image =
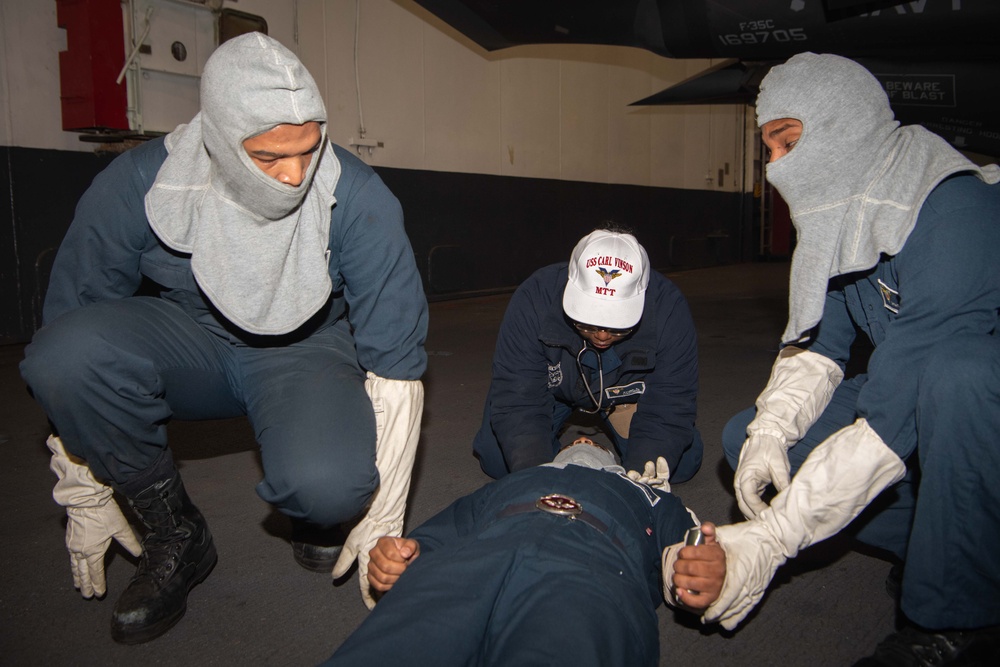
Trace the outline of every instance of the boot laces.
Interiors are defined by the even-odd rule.
[[[177,514],[168,500],[169,493],[161,490],[156,497],[145,501],[137,501],[135,505],[143,521],[151,530],[143,539],[143,552],[139,570],[161,583],[177,569],[185,542],[191,537],[192,533]]]
[[[143,554],[139,570],[161,583],[175,571],[180,561],[180,554],[183,544],[181,540],[162,541],[154,538],[143,541]]]

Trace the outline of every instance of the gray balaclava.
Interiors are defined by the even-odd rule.
[[[784,118],[798,119],[804,128],[794,149],[766,167],[766,176],[788,204],[798,236],[791,267],[789,320],[781,342],[798,341],[821,320],[829,278],[874,267],[882,254],[894,255],[900,251],[913,228],[923,202],[934,187],[951,174],[963,171],[974,172],[987,183],[1000,181],[998,166],[978,167],[948,145],[943,139],[919,126],[898,126],[883,88],[873,75],[854,61],[835,55],[802,53],[773,68],[762,81],[757,102],[757,125]]]
[[[607,449],[596,444],[580,442],[569,445],[560,450],[554,458],[552,462],[544,465],[549,467],[564,468],[568,465],[574,465],[617,473],[624,472],[624,468],[617,463],[615,455]]]
[[[340,175],[340,164],[327,142],[325,108],[314,80],[296,56],[274,39],[256,32],[231,39],[218,47],[208,60],[201,78],[201,111],[189,124],[180,126],[166,137],[168,156],[144,202],[152,229],[168,247],[191,254],[191,267],[199,286],[223,315],[249,333],[269,335],[286,333],[299,327],[326,302],[333,289],[328,266],[329,230],[333,193]],[[312,121],[321,123],[321,147],[314,154],[302,183],[293,187],[268,176],[250,160],[242,142],[282,124],[300,125]]]

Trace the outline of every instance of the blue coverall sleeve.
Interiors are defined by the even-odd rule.
[[[481,502],[481,496],[488,492],[489,487],[485,487],[475,492],[458,499],[413,530],[407,537],[414,539],[420,543],[421,553],[426,553],[448,544],[468,534],[475,525],[476,508]]]
[[[548,363],[539,336],[541,319],[537,308],[545,308],[533,298],[535,280],[530,279],[515,292],[505,313],[499,332],[493,361],[490,393],[491,409],[491,424],[511,473],[550,461],[552,457],[552,439],[554,396],[548,388]]]
[[[411,246],[405,231],[401,204],[379,177],[347,152],[337,148],[343,168],[342,176],[335,193],[337,200],[333,216],[331,248],[338,256],[333,264],[339,267],[356,343],[358,358],[362,367],[386,379],[415,380],[420,378],[426,367],[425,343],[427,328],[428,306]]]
[[[1000,273],[997,269],[997,252],[1000,247],[1000,206],[979,206],[973,197],[938,199],[946,210],[936,210],[930,198],[925,204],[916,226],[895,261],[900,289],[900,312],[887,328],[885,339],[873,352],[868,366],[868,379],[858,397],[858,412],[898,456],[905,459],[915,447],[917,393],[931,354],[936,347],[965,335],[992,335],[997,328],[997,307],[1000,302]]]
[[[642,470],[645,461],[655,461],[660,455],[666,459],[672,472],[676,470],[681,456],[694,440],[698,384],[698,355],[696,331],[687,301],[672,284],[670,289],[664,291],[657,304],[658,335],[655,368],[645,379],[645,391],[638,401],[636,412],[630,424],[628,454],[623,464],[626,469]]]
[[[848,310],[843,290],[835,286],[828,291],[825,301],[822,319],[814,334],[815,338],[807,344],[799,346],[827,357],[839,365],[840,370],[844,371],[849,360],[851,346],[857,335],[857,330]]]
[[[659,554],[668,547],[683,541],[688,529],[696,526],[694,519],[681,500],[670,492],[664,492],[654,489],[654,491],[660,498],[653,512],[653,517],[655,522],[654,533],[657,537]]]
[[[132,296],[141,284],[140,261],[142,253],[153,240],[145,213],[144,198],[166,156],[161,140],[155,140],[121,154],[97,176],[78,202],[73,220],[58,250],[51,274],[43,308],[43,325],[63,314],[86,304]]]

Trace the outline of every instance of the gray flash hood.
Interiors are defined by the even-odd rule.
[[[973,172],[988,184],[1000,181],[1000,171],[995,164],[980,168],[948,145],[943,139],[919,126],[898,126],[879,80],[857,63],[839,56],[802,53],[773,68],[762,81],[757,102],[757,125],[784,118],[798,119],[803,125],[802,135],[792,151],[766,166],[766,176],[788,203],[798,238],[791,266],[789,320],[781,342],[793,342],[802,338],[821,320],[829,278],[874,267],[882,254],[893,256],[901,250],[913,228],[923,202],[936,185],[952,173]]]
[[[145,200],[147,217],[154,232],[169,247],[191,255],[192,270],[201,289],[226,318],[250,333],[269,335],[292,332],[319,310],[332,292],[327,253],[333,193],[340,176],[340,165],[326,138],[326,110],[314,80],[295,55],[275,40],[257,32],[232,39],[219,46],[207,61],[201,80],[201,112],[188,124],[180,126],[166,137],[168,156]],[[313,120],[321,124],[322,141],[301,184],[292,187],[267,175],[251,161],[241,143],[281,124],[300,125]]]

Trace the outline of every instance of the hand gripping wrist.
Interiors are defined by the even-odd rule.
[[[719,598],[706,609],[702,617],[702,622],[718,622],[728,630],[734,629],[752,610],[763,596],[776,570],[787,558],[779,543],[765,523],[759,520],[752,520],[736,524],[716,527],[716,537],[726,553],[726,574]]]
[[[664,599],[670,606],[679,607],[680,605],[674,594],[673,587],[674,565],[679,556],[679,552],[686,544],[685,540],[666,547],[665,547],[661,555],[661,570]],[[701,526],[702,523],[695,513],[689,508],[685,507],[693,522],[693,527]]]
[[[811,453],[789,486],[775,497],[770,506],[754,520],[717,529],[718,540],[727,553],[727,576],[720,598],[706,611],[705,620],[718,620],[728,629],[735,627],[759,601],[777,568],[803,548],[834,535],[847,525],[883,490],[903,478],[906,468],[901,459],[888,448],[863,418],[835,433]]]

